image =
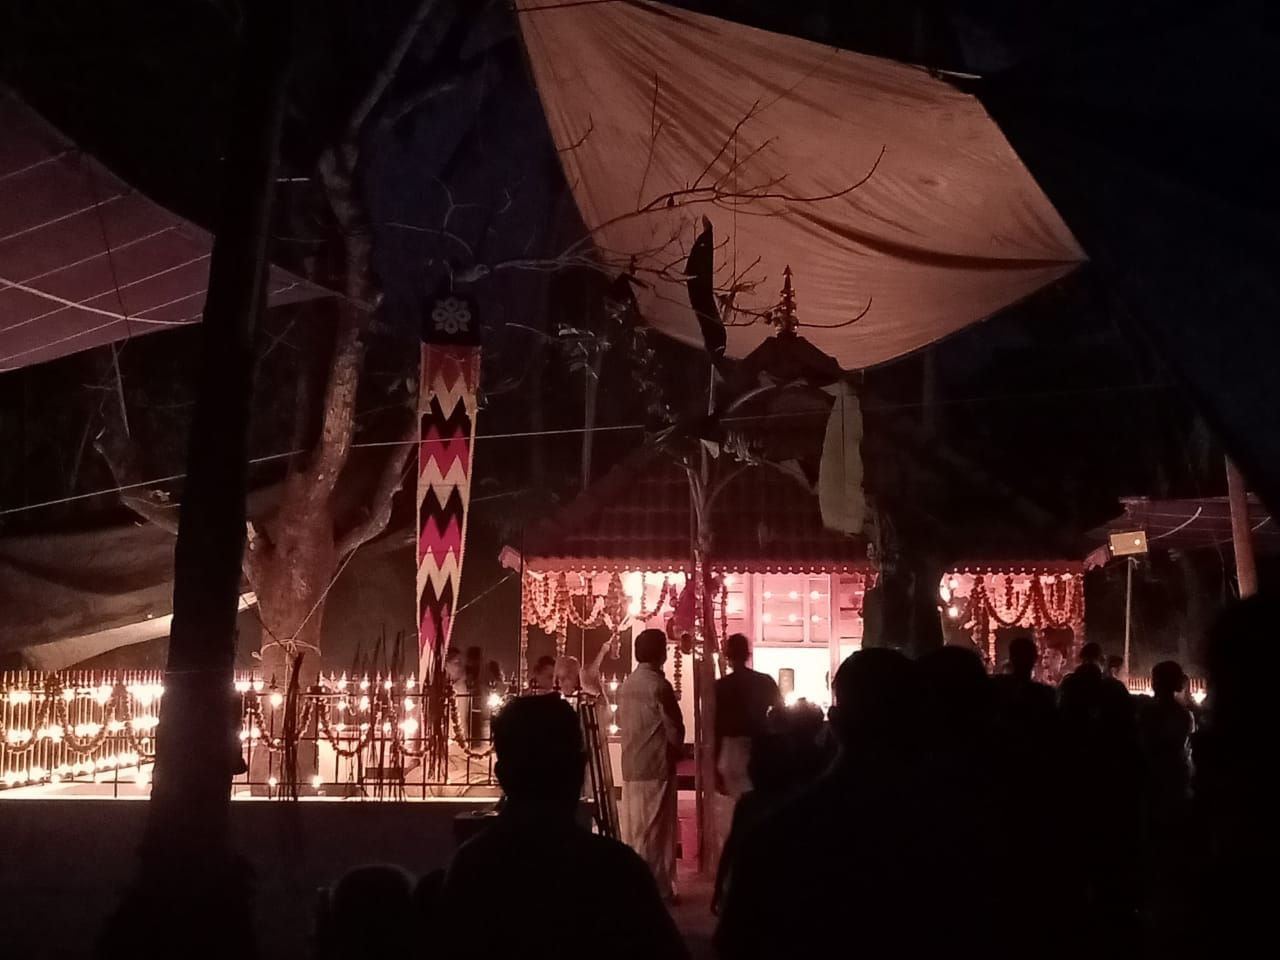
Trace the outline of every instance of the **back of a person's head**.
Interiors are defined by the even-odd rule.
[[[335,884],[330,893],[326,919],[318,934],[322,957],[372,958],[400,954],[411,947],[414,922],[414,878],[401,867],[388,864],[378,864],[355,868],[349,871]]]
[[[800,736],[816,737],[821,730],[825,719],[823,711],[821,707],[805,698],[800,698],[790,707],[784,708],[780,711],[773,711],[785,715],[787,728]]]
[[[900,652],[885,647],[857,651],[844,661],[836,672],[833,685],[836,702],[829,712],[833,728],[843,745],[889,749],[904,746],[910,735],[918,700],[914,665]]]
[[[1266,710],[1277,678],[1278,644],[1280,640],[1280,594],[1259,594],[1233,604],[1222,613],[1210,631],[1205,660],[1208,674],[1208,686],[1214,713],[1219,714],[1225,711],[1236,714]]]
[[[543,692],[549,691],[554,683],[556,659],[549,655],[543,655],[535,662],[531,674],[531,683]]]
[[[635,659],[640,663],[659,665],[665,662],[667,654],[667,637],[663,631],[655,628],[650,628],[640,632],[633,641]]]
[[[1082,645],[1079,655],[1079,662],[1082,664],[1093,664],[1101,667],[1103,662],[1103,652],[1100,644],[1096,642],[1091,641]]]
[[[1182,689],[1186,682],[1186,676],[1178,661],[1167,660],[1156,664],[1151,670],[1151,681],[1153,693],[1157,696],[1166,697],[1175,695]]]
[[[572,808],[579,798],[586,762],[579,719],[573,708],[559,697],[525,697],[511,700],[492,719],[492,737],[496,757],[495,772],[501,786],[511,801]]]
[[[745,664],[751,657],[751,646],[748,637],[741,633],[735,633],[728,636],[724,645],[724,653],[727,660],[734,664]]]
[[[1039,651],[1035,641],[1032,637],[1025,635],[1016,636],[1010,643],[1009,650],[1009,659],[1010,665],[1015,675],[1027,675],[1033,671],[1039,658]]]
[[[929,722],[935,735],[950,738],[974,733],[986,717],[990,695],[990,682],[981,658],[972,650],[957,646],[946,646],[928,653],[917,664],[925,701],[925,717]]]

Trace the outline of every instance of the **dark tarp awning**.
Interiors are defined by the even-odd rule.
[[[1094,267],[1138,332],[1177,375],[1273,513],[1280,509],[1280,432],[1273,423],[1280,406],[1280,380],[1274,373],[1280,352],[1280,194],[1274,183],[1276,157],[1280,154],[1280,35],[1267,27],[1262,3],[1201,4],[1161,16],[1136,16],[1097,33],[1102,42],[1074,44],[1058,58],[1038,61],[978,84],[979,97],[1088,252]]]
[[[93,347],[201,320],[213,237],[146,198],[81,150],[4,87],[0,85],[0,373]],[[279,305],[326,295],[327,291],[273,267],[269,281],[269,303]]]
[[[1182,551],[1205,548],[1229,548],[1232,542],[1230,508],[1226,497],[1171,499],[1123,498],[1124,513],[1091,534],[1095,539],[1104,539],[1111,533],[1129,530],[1142,530],[1146,532],[1149,546]],[[1280,555],[1280,529],[1257,497],[1250,495],[1248,505],[1249,524],[1256,553]]]
[[[174,536],[152,524],[134,524],[0,539],[0,668],[64,669],[113,650],[167,637],[171,620]],[[369,649],[380,635],[411,634],[414,622],[412,532],[404,528],[390,531],[357,552],[332,588],[324,613],[323,632],[326,661],[341,670],[350,667],[358,647]],[[245,657],[258,646],[257,614],[246,585],[241,604],[239,651]]]

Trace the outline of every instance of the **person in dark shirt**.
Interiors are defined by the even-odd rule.
[[[1061,781],[1066,808],[1091,817],[1107,817],[1114,835],[1135,836],[1140,824],[1142,755],[1133,700],[1123,683],[1105,675],[1101,646],[1087,642],[1081,650],[1079,667],[1064,679],[1059,689],[1059,717],[1062,740]],[[1087,906],[1072,931],[1076,949],[1082,950],[1092,944],[1110,943],[1121,953],[1135,946],[1139,863],[1123,845],[1102,842],[1099,838],[1087,837],[1066,845],[1061,862],[1063,884]]]
[[[1052,726],[1055,713],[1055,694],[1051,687],[1034,680],[1034,672],[1040,657],[1039,650],[1033,638],[1023,635],[1014,638],[1010,644],[1009,653],[1008,673],[993,678],[998,709],[1014,715],[1018,722],[1028,722],[1037,727]]]
[[[749,639],[744,634],[738,633],[729,636],[725,643],[725,657],[732,672],[716,681],[715,696],[714,748],[720,791],[735,800],[752,788],[748,772],[752,741],[762,733],[770,710],[783,705],[777,684],[770,676],[747,667],[751,654]]]
[[[732,872],[734,860],[745,838],[774,810],[816,780],[830,764],[831,758],[821,742],[821,735],[826,726],[822,709],[801,699],[792,708],[771,711],[766,722],[766,731],[753,741],[749,771],[752,789],[738,800],[733,811],[731,826],[724,843],[714,885],[712,911],[718,913]]]
[[[507,798],[502,811],[490,826],[459,848],[433,901],[432,912],[439,919],[430,952],[434,955],[500,960],[511,957],[540,955],[535,941],[554,935],[549,918],[562,917],[570,909],[575,942],[592,955],[618,960],[683,960],[689,955],[643,860],[621,843],[587,831],[576,819],[586,762],[577,713],[559,697],[536,696],[512,699],[493,720],[497,776]]]
[[[855,653],[836,671],[830,721],[843,747],[837,763],[814,784],[769,813],[741,840],[723,898],[715,942],[720,960],[833,956],[868,958],[942,956],[918,950],[917,935],[932,927],[920,898],[921,883],[932,879],[918,836],[924,797],[919,779],[912,774],[918,757],[912,729],[920,708],[913,664],[897,651],[875,647]]]
[[[1191,710],[1178,699],[1188,681],[1180,665],[1174,661],[1164,661],[1154,667],[1151,674],[1153,695],[1149,698],[1142,698],[1138,715],[1138,725],[1145,759],[1149,814],[1160,824],[1179,823],[1184,818],[1190,798],[1191,769],[1190,758],[1190,744],[1194,726]]]

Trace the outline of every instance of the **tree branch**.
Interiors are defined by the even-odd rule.
[[[344,139],[354,141],[358,138],[363,126],[394,80],[422,26],[436,11],[442,0],[420,0],[416,10],[402,28],[381,66],[362,98],[353,110],[346,124]]]
[[[372,512],[361,522],[350,529],[339,538],[337,546],[337,556],[344,557],[383,532],[389,523],[395,494],[402,487],[411,466],[411,454],[415,451],[418,427],[417,416],[412,416],[399,439],[399,444],[392,448],[369,502],[372,506]]]

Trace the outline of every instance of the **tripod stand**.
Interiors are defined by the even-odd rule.
[[[593,803],[593,815],[600,834],[615,840],[620,838],[619,822],[612,769],[607,739],[600,730],[598,706],[603,700],[585,693],[578,696],[577,708],[588,758],[588,765]]]

